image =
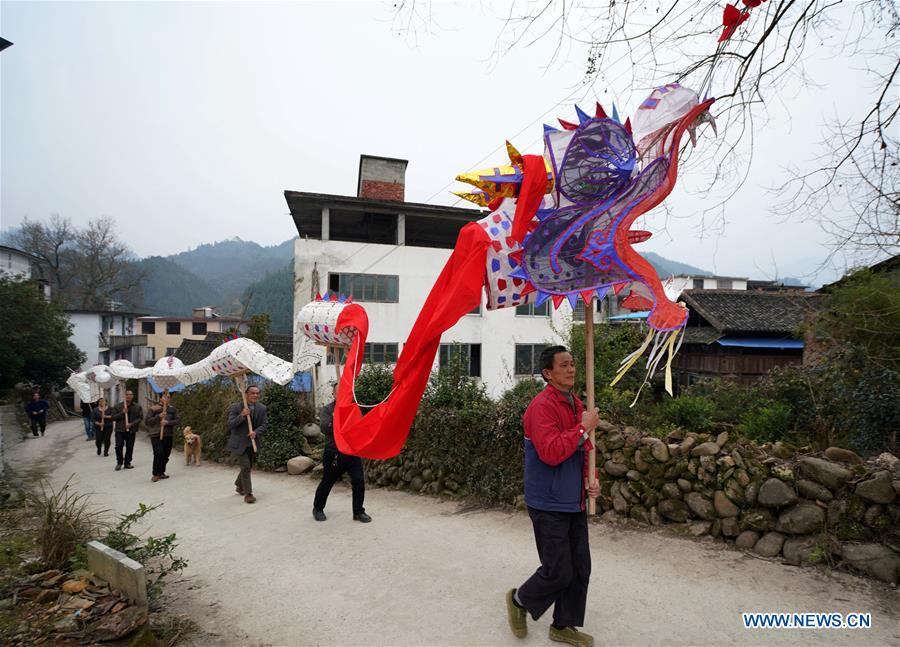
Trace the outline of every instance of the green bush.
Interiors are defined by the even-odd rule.
[[[387,397],[393,384],[393,372],[391,368],[382,364],[365,364],[355,382],[354,390],[357,402],[363,414],[382,401]]]
[[[110,547],[121,552],[143,565],[147,576],[147,592],[151,606],[158,601],[162,593],[166,577],[173,573],[180,573],[188,564],[187,560],[176,555],[175,550],[177,546],[175,533],[159,537],[152,536],[144,538],[132,532],[132,528],[148,514],[163,504],[148,506],[140,502],[138,509],[133,513],[120,516],[118,521],[100,541]]]
[[[416,484],[419,476],[426,491],[433,493],[447,492],[489,504],[511,504],[523,491],[523,476],[522,417],[525,409],[533,398],[544,386],[542,382],[527,380],[519,382],[496,402],[488,397],[482,385],[467,376],[466,367],[459,361],[451,360],[450,364],[431,376],[408,440],[398,457],[385,461],[366,461],[370,478],[381,484]],[[375,369],[365,376],[364,386],[372,401],[381,400],[390,383]]]
[[[229,431],[227,425],[227,413],[231,405],[241,401],[241,396],[233,381],[223,378],[192,386],[173,397],[173,404],[178,408],[183,424],[191,426],[193,431],[202,437],[204,455],[211,460],[229,462],[233,460],[227,446]],[[264,469],[274,469],[283,465],[288,459],[301,454],[304,447],[304,438],[301,431],[303,425],[313,420],[313,411],[299,396],[283,386],[272,384],[263,384],[261,402],[267,406],[268,428],[260,443],[259,465]],[[181,442],[181,433],[177,432],[176,443]]]
[[[707,432],[712,428],[715,411],[715,403],[711,400],[700,396],[682,395],[682,396],[665,400],[659,406],[659,416],[661,420],[686,430],[700,432]]]
[[[177,409],[183,424],[191,427],[193,432],[201,436],[203,444],[203,453],[208,459],[220,461],[232,459],[226,446],[228,437],[227,418],[228,408],[241,397],[232,379],[217,378],[204,384],[196,384],[173,396],[172,403]],[[174,442],[177,447],[184,441],[180,430],[176,430]]]
[[[301,430],[302,425],[312,421],[312,410],[308,407],[301,408],[298,396],[284,386],[274,384],[265,386],[260,400],[267,408],[267,416],[268,428],[260,444],[259,464],[264,469],[273,469],[284,466],[289,459],[302,454],[308,447]]]
[[[773,442],[779,440],[792,440],[792,431],[793,413],[790,406],[783,402],[776,401],[765,403],[747,410],[742,417],[738,430],[748,439],[758,442]]]

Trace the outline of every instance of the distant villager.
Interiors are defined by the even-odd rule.
[[[28,415],[33,436],[38,438],[38,428],[40,432],[40,436],[44,435],[46,427],[46,417],[49,410],[49,405],[47,401],[43,399],[37,390],[32,395],[32,400],[24,407]]]

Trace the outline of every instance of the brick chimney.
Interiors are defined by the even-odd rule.
[[[376,200],[382,200],[405,201],[405,173],[408,161],[404,160],[366,155],[360,155],[358,186],[358,197]]]

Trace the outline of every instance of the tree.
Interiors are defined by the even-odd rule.
[[[45,388],[62,386],[70,373],[70,369],[78,369],[87,357],[70,341],[72,326],[65,316],[59,304],[46,301],[35,283],[28,281],[14,281],[0,277],[0,329],[4,332],[0,337],[0,388],[8,388],[22,381],[33,383]]]
[[[114,229],[114,222],[111,218],[105,217],[90,221],[85,229],[79,231],[75,238],[73,261],[73,288],[70,292],[76,306],[85,309],[105,309],[110,301],[118,301],[134,308],[144,300],[139,286],[144,275],[134,266],[135,257],[128,247],[117,238]]]
[[[900,159],[896,118],[900,107],[900,61],[896,54],[900,18],[894,0],[857,0],[852,3],[830,0],[604,0],[580,3],[545,1],[505,4],[493,55],[499,56],[542,39],[554,40],[553,61],[562,58],[575,46],[584,46],[588,53],[583,82],[585,95],[630,87],[647,88],[674,80],[705,93],[714,77],[718,98],[714,111],[725,131],[714,146],[701,147],[682,162],[709,170],[706,189],[726,186],[725,197],[707,210],[724,218],[723,204],[744,184],[753,154],[754,136],[767,122],[771,106],[788,104],[799,85],[814,85],[805,65],[809,48],[826,49],[841,67],[865,70],[870,82],[852,89],[838,81],[822,88],[833,96],[852,92],[866,97],[867,105],[856,114],[845,115],[824,127],[819,153],[807,169],[792,168],[781,185],[772,187],[782,197],[774,212],[786,218],[816,220],[831,236],[833,249],[823,265],[839,253],[860,265],[900,250]],[[432,29],[431,10],[412,0],[395,3],[395,27],[414,37],[422,26]],[[746,10],[749,19],[727,40],[716,46],[727,2]],[[624,66],[627,71],[619,77],[610,78]]]
[[[11,244],[38,257],[53,286],[53,299],[70,308],[93,309],[108,309],[110,301],[118,301],[129,307],[137,307],[142,301],[141,282],[145,276],[135,263],[136,259],[130,249],[116,237],[114,221],[107,217],[91,220],[84,229],[77,229],[68,218],[53,215],[47,224],[26,219],[20,227],[9,234]]]
[[[30,253],[39,258],[43,268],[48,274],[47,278],[53,286],[52,295],[54,299],[64,300],[72,274],[68,271],[71,264],[71,252],[76,232],[70,220],[54,213],[47,224],[25,219],[20,227],[9,234],[10,243],[14,246]]]
[[[266,313],[253,315],[250,319],[250,323],[247,331],[244,336],[255,341],[263,347],[267,343],[270,325],[270,316]]]

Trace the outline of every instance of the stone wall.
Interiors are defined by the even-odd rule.
[[[766,558],[780,558],[791,564],[823,563],[833,566],[842,565],[893,584],[900,578],[900,459],[886,453],[865,463],[855,453],[834,447],[819,455],[800,455],[781,443],[762,445],[735,442],[724,432],[715,437],[691,432],[657,439],[635,429],[603,423],[598,432],[597,464],[602,486],[597,511],[606,521],[665,527],[697,537],[707,535]],[[513,483],[511,471],[484,470],[485,462],[470,454],[470,462],[479,466],[477,479],[460,471],[458,464],[442,461],[442,453],[417,451],[410,443],[396,459],[365,462],[369,485],[397,487],[423,493],[478,498],[478,490],[521,494],[521,456],[509,456],[510,447],[521,446],[520,436],[501,450],[491,444],[491,454],[506,456],[519,482]],[[515,502],[523,506],[521,495]]]
[[[798,455],[780,443],[762,446],[734,443],[726,431],[715,437],[692,433],[672,435],[663,440],[647,436],[635,429],[608,425],[598,441],[598,464],[602,482],[597,512],[613,522],[624,518],[654,526],[673,524],[693,536],[710,535],[767,558],[782,557],[792,565],[815,562],[840,563],[893,584],[900,576],[900,460],[887,453],[865,464],[854,452],[832,447],[821,455]]]

